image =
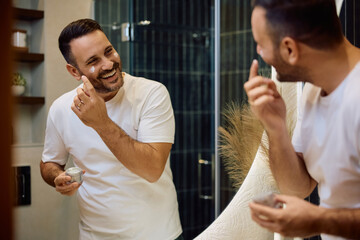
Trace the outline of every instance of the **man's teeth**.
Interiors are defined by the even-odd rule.
[[[109,72],[109,73],[102,76],[102,78],[108,78],[113,76],[113,74],[114,76],[116,72],[115,68],[113,71]]]

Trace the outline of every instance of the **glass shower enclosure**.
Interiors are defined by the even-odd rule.
[[[251,13],[250,0],[94,0],[94,18],[100,23],[109,39],[121,56],[124,71],[136,76],[144,77],[161,82],[166,86],[170,94],[174,111],[176,126],[175,141],[171,153],[171,166],[179,204],[179,211],[185,239],[192,239],[204,230],[221,212],[231,200],[237,190],[232,187],[217,150],[218,146],[217,127],[222,124],[221,111],[229,102],[246,100],[243,84],[247,80],[252,59],[257,57],[255,44],[252,37],[250,22]],[[261,70],[271,72],[270,68],[259,59]]]

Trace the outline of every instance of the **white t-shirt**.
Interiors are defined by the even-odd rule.
[[[302,99],[302,103],[298,120],[294,133],[292,141],[295,151],[303,153],[305,163],[306,167],[312,178],[318,182],[318,189],[320,200],[320,205],[327,208],[360,208],[360,61],[351,72],[337,88],[330,95],[323,97],[320,95],[321,89],[312,85],[307,83],[304,88]],[[322,240],[331,239],[344,239],[327,235],[322,235]]]
[[[80,228],[92,234],[97,239],[102,239],[106,235],[112,239],[137,239],[172,240],[181,234],[182,230],[180,223],[176,193],[172,178],[172,174],[168,158],[163,174],[157,182],[151,183],[128,170],[110,151],[95,130],[83,124],[70,107],[76,94],[76,88],[57,99],[50,108],[47,123],[44,150],[42,158],[42,162],[55,162],[63,166],[67,161],[69,153],[72,157],[75,165],[86,170],[83,183],[79,189],[77,196],[80,212]],[[124,84],[115,97],[105,103],[109,117],[132,138],[141,142],[164,142],[173,143],[175,128],[173,112],[169,95],[167,90],[161,83],[125,74]],[[96,237],[97,233],[100,237]]]

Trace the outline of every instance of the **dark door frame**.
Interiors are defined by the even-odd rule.
[[[0,52],[2,53],[0,59],[1,84],[0,91],[1,114],[0,121],[0,146],[1,156],[0,179],[2,186],[2,194],[0,200],[1,217],[0,224],[0,235],[2,239],[6,239],[13,240],[13,218],[12,214],[13,210],[12,200],[11,165],[11,148],[12,130],[11,126],[12,120],[12,99],[10,91],[10,82],[12,71],[12,61],[10,44],[12,24],[12,0],[1,0],[0,16],[1,14],[0,28],[2,31],[2,35],[0,39]]]

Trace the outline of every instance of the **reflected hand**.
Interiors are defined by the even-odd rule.
[[[258,75],[258,63],[255,59],[251,65],[249,77],[248,81],[244,84],[244,88],[247,94],[248,98],[252,110],[255,115],[262,123],[267,131],[276,130],[279,128],[279,123],[285,124],[286,110],[285,103],[276,88],[275,84],[272,80]]]
[[[273,232],[279,233],[283,236],[290,237],[307,237],[321,233],[317,228],[318,218],[321,211],[321,208],[297,197],[282,195],[275,195],[275,201],[286,204],[286,207],[281,209],[277,209],[259,204],[253,202],[249,204],[252,219],[261,226]]]
[[[81,185],[81,183],[73,182],[74,183],[69,183],[71,179],[71,176],[66,175],[65,172],[63,172],[54,179],[55,187],[56,191],[64,195],[70,196],[74,194]]]
[[[109,120],[106,107],[105,102],[96,92],[93,86],[86,76],[82,76],[83,83],[83,88],[77,88],[77,96],[75,96],[73,103],[71,108],[74,112],[84,124],[90,127],[94,128],[102,126],[105,122]]]

